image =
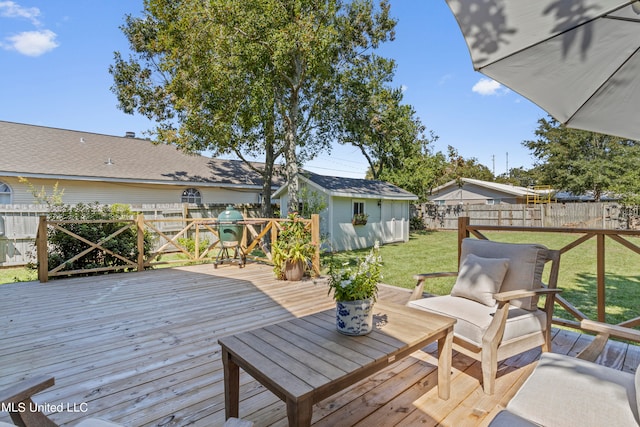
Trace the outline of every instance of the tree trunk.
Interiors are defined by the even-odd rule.
[[[273,117],[265,122],[265,165],[263,173],[262,203],[261,210],[263,218],[270,218],[273,216],[271,196],[275,158],[274,148],[275,144],[274,121]]]

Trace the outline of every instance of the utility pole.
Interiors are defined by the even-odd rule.
[[[508,152],[506,152],[506,167],[507,177],[511,178],[510,177],[509,164]]]
[[[495,176],[495,155],[492,155],[492,171],[494,178]]]

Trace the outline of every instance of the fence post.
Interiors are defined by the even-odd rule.
[[[605,316],[606,301],[605,296],[605,235],[600,232],[597,236],[597,244],[596,242],[597,249],[596,253],[597,259],[597,313],[598,321],[606,323]]]
[[[462,242],[463,238],[469,238],[470,234],[467,228],[470,223],[470,218],[465,216],[458,217],[458,267],[460,264],[460,258]]]
[[[144,261],[145,251],[144,242],[145,244],[144,237],[144,214],[141,213],[136,216],[137,241],[138,256],[137,259],[137,271],[144,271]]]
[[[36,237],[36,246],[38,266],[38,278],[41,283],[44,283],[48,281],[48,256],[47,245],[48,241],[47,230],[47,215],[39,216],[39,222]]]
[[[312,266],[313,270],[318,277],[320,274],[320,223],[319,214],[311,214],[311,241],[315,248],[315,250],[312,261]]]

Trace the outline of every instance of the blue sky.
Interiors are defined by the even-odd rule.
[[[145,117],[127,115],[117,109],[117,101],[110,89],[112,82],[108,69],[117,50],[128,56],[128,44],[120,29],[126,14],[139,15],[143,7],[141,0],[68,0],[55,2],[42,0],[0,0],[0,120],[121,136],[130,130],[140,136],[153,125]],[[384,46],[378,51],[381,55],[395,59],[397,63],[395,85],[404,88],[405,103],[413,105],[423,124],[440,138],[432,148],[445,153],[448,145],[455,147],[463,157],[474,157],[497,174],[505,173],[507,166],[531,168],[533,161],[530,152],[521,145],[522,141],[535,138],[538,118],[546,117],[546,113],[528,100],[473,71],[467,48],[454,18],[444,0],[391,0],[392,15],[398,19],[395,41]],[[338,146],[330,153],[323,153],[304,166],[319,174],[363,178],[367,168],[365,158],[354,148]]]

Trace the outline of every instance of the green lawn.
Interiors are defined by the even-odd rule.
[[[414,284],[413,275],[419,273],[457,270],[457,231],[439,231],[416,233],[412,234],[409,242],[381,246],[381,253],[383,260],[383,282],[389,284],[413,289]],[[607,323],[617,323],[640,316],[640,256],[627,249],[610,239],[606,239],[606,287]],[[563,297],[592,319],[596,319],[596,240],[592,239],[562,255],[560,266],[559,287],[563,289]],[[515,243],[538,242],[554,249],[560,248],[579,237],[579,234],[547,233],[494,232],[486,234],[489,239],[498,241]],[[37,280],[36,271],[23,268],[0,269],[0,284],[21,281]],[[427,281],[426,291],[436,294],[447,294],[453,285],[454,279],[443,278]],[[339,261],[365,256],[370,250],[362,250],[352,252],[335,254],[334,258]],[[560,317],[572,318],[558,308],[555,314]],[[323,266],[331,256],[323,254]],[[632,238],[634,243],[640,245],[640,239]]]
[[[387,244],[380,249],[383,260],[383,283],[409,288],[413,288],[415,282],[412,277],[415,273],[424,273],[457,270],[457,231],[451,231],[412,233],[409,243]],[[610,239],[606,239],[606,320],[610,323],[617,323],[640,316],[640,256]],[[594,238],[562,255],[560,264],[559,287],[563,289],[562,296],[584,313],[594,320],[597,316],[596,297],[596,242]],[[518,243],[541,243],[552,249],[558,249],[581,236],[581,234],[501,232],[488,232],[484,234],[491,240]],[[440,295],[449,293],[455,280],[450,278],[428,280],[425,291]],[[343,253],[334,256],[339,259],[352,258],[365,255],[369,251],[363,250],[347,254]],[[571,316],[556,308],[556,316],[571,319]],[[633,238],[633,242],[640,246],[640,240]]]

